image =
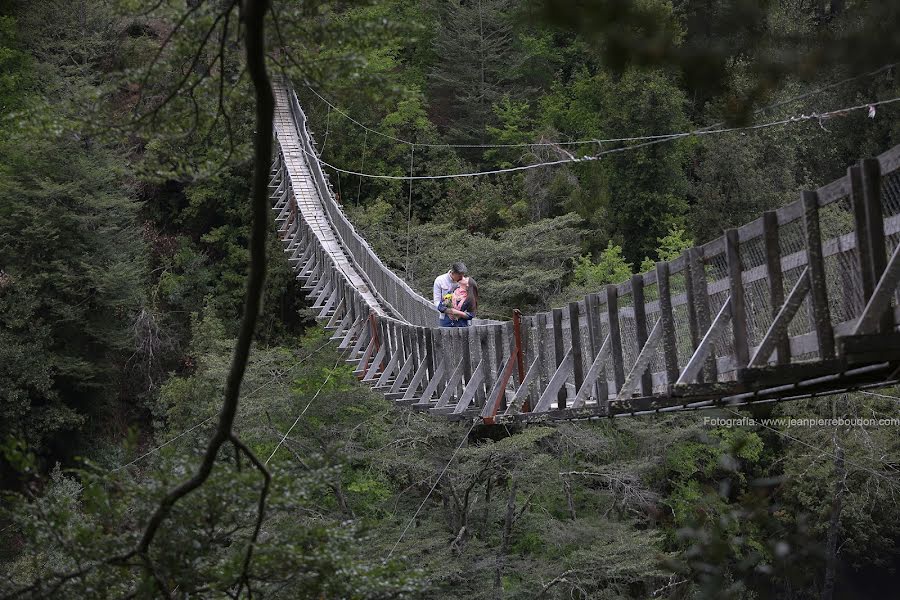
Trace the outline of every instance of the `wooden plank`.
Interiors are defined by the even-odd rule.
[[[576,389],[580,389],[584,379],[583,374],[582,349],[580,311],[580,307],[578,302],[570,302],[568,306],[571,337],[571,346],[573,357],[573,376]]]
[[[871,246],[869,242],[869,237],[868,221],[866,217],[866,205],[863,190],[862,174],[860,165],[855,165],[848,168],[848,177],[850,181],[850,196],[854,217],[854,233],[856,244],[857,256],[862,284],[863,303],[867,303],[871,297],[877,282],[872,271],[871,252]]]
[[[516,354],[514,350],[509,356],[502,371],[489,392],[487,400],[480,415],[485,421],[486,424],[492,424],[493,417],[497,415],[505,400],[507,387],[518,362]]]
[[[436,367],[435,357],[437,353],[436,350],[436,346],[431,327],[426,327],[424,330],[424,358],[427,365],[427,373],[434,375]]]
[[[467,381],[471,378],[472,372],[472,364],[475,356],[471,351],[471,344],[475,335],[470,334],[470,330],[474,332],[474,328],[452,328],[451,330],[461,345],[462,349],[462,361],[463,359],[462,374],[463,378]]]
[[[805,227],[811,292],[810,297],[813,316],[813,324],[819,340],[819,360],[835,358],[834,334],[831,322],[827,291],[827,283],[822,252],[818,200],[815,192],[803,191],[801,197],[804,207],[804,223]]]
[[[378,350],[363,378],[363,381],[372,381],[374,378],[383,362],[386,353],[387,345],[386,343],[381,343]]]
[[[438,360],[436,369],[431,380],[429,380],[422,395],[418,400],[416,404],[423,405],[430,405],[432,399],[439,386],[444,381],[444,376],[447,370],[446,366],[446,357],[443,357]],[[405,399],[410,399],[414,396],[411,395]],[[409,387],[412,389],[413,385]]]
[[[412,354],[410,354],[403,363],[399,373],[392,385],[389,391],[391,393],[397,393],[401,390],[402,386],[406,381],[412,371],[413,371],[414,363]]]
[[[583,407],[587,399],[591,392],[592,387],[596,390],[594,384],[597,379],[604,370],[604,364],[608,361],[610,354],[610,339],[608,334],[592,362],[582,384],[579,388],[571,408],[576,409]],[[601,397],[597,397],[598,406],[603,406],[608,404],[608,398]]]
[[[427,362],[420,362],[419,366],[403,395],[402,399],[405,401],[413,399],[415,394],[419,389],[428,372]]]
[[[696,303],[694,296],[693,274],[687,249],[680,257],[685,265],[684,270],[686,303],[689,331],[691,338],[691,350],[693,351],[699,343],[702,335],[697,322]]]
[[[520,384],[515,393],[512,401],[508,406],[504,414],[513,414],[518,412],[522,409],[529,397],[532,384],[539,381],[540,367],[539,359],[535,358],[530,365],[526,372],[525,378]],[[531,412],[530,408],[521,412]]]
[[[688,250],[688,259],[691,272],[691,281],[694,288],[693,293],[698,329],[702,332],[707,332],[710,328],[712,323],[710,313],[709,294],[704,263],[701,249],[696,247]],[[706,362],[702,374],[698,371],[697,375],[698,380],[716,381],[718,373],[714,345],[708,347]],[[698,345],[694,355],[700,346]]]
[[[897,245],[881,277],[876,286],[871,298],[863,310],[853,332],[855,335],[877,333],[890,333],[877,330],[884,320],[882,315],[889,309],[892,298],[900,280],[900,244]]]
[[[895,362],[900,360],[900,333],[893,332],[873,335],[859,335],[847,336],[838,338],[839,355],[849,364],[854,365],[890,361]]]
[[[560,390],[565,393],[564,386],[565,382],[571,377],[572,359],[571,348],[564,356],[551,377],[537,404],[534,408],[532,412],[546,412],[550,407],[554,397],[559,398]]]
[[[476,335],[479,348],[480,364],[483,364],[481,378],[488,390],[493,384],[493,377],[491,377],[492,364],[491,359],[492,358],[490,334],[487,327],[472,328]],[[480,407],[485,403],[486,399],[485,393],[483,389],[479,388],[477,394],[477,403]]]
[[[773,323],[784,304],[783,274],[781,268],[781,260],[777,214],[773,211],[766,211],[763,216],[763,239],[766,258],[767,280]],[[775,350],[777,364],[786,364],[790,362],[790,348],[788,336],[784,335],[776,340]]]
[[[482,358],[465,387],[459,401],[453,411],[453,414],[459,414],[463,412],[475,398],[477,393],[485,379],[485,375],[486,367],[484,358]]]
[[[766,364],[773,351],[778,348],[788,347],[788,353],[790,342],[787,335],[788,326],[802,304],[810,288],[809,267],[805,267],[790,293],[787,299],[780,308],[749,364],[750,367],[760,367]],[[785,361],[778,360],[776,364],[785,364]]]
[[[349,354],[349,360],[355,360],[359,352],[363,350],[365,344],[370,343],[374,346],[374,342],[371,337],[367,319],[363,318],[361,322],[361,327],[357,336],[356,341]]]
[[[531,403],[532,407],[537,404],[540,395],[540,391],[543,381],[549,380],[550,366],[550,362],[547,356],[549,349],[547,325],[547,313],[539,313],[535,318],[536,326],[535,333],[536,355],[538,362],[537,384],[534,388]]]
[[[731,294],[731,319],[735,352],[735,361],[738,368],[745,367],[749,360],[749,351],[744,293],[738,236],[736,229],[729,229],[725,235],[727,260],[729,273]]]
[[[336,333],[336,337],[332,337],[332,339],[340,339],[338,345],[338,349],[343,351],[347,349],[353,341],[355,337],[359,334],[365,321],[362,319],[358,319],[343,330],[339,329]],[[348,311],[347,318],[349,319],[352,315]]]
[[[679,377],[679,366],[678,362],[676,332],[671,299],[670,277],[669,266],[668,262],[656,262],[657,286],[660,299],[660,319],[662,330],[662,346],[667,375],[667,382],[672,385]]]
[[[554,359],[557,370],[562,363],[564,354],[562,320],[562,309],[556,308],[552,310],[552,323],[553,327],[552,332],[554,344]],[[567,395],[566,389],[561,386],[558,389],[557,398],[558,406],[563,409],[566,403]]]
[[[663,319],[659,318],[655,324],[646,342],[641,349],[636,361],[620,389],[616,395],[616,400],[626,399],[631,397],[637,387],[640,376],[646,371],[657,350],[657,347],[664,336],[664,330]]]
[[[887,261],[887,249],[885,237],[885,230],[880,197],[881,185],[881,174],[879,161],[875,159],[863,159],[860,163],[866,222],[869,236],[868,241],[869,250],[870,270],[872,281],[878,281],[886,269]],[[894,321],[890,312],[886,311],[881,316],[880,331],[885,333],[893,330]]]
[[[648,336],[645,305],[644,282],[644,277],[640,274],[636,274],[631,277],[631,288],[637,344],[637,348],[642,348],[646,343]],[[652,375],[646,372],[641,378],[641,390],[644,395],[648,395],[652,393]]]
[[[597,294],[587,294],[586,303],[591,340],[591,355],[594,356],[599,352],[601,344],[602,330],[600,315],[599,299]],[[601,367],[601,372],[596,376],[595,393],[596,397],[606,402],[608,398],[608,387],[605,367]],[[608,341],[604,339],[604,344]]]
[[[612,285],[607,285],[606,289],[607,297],[607,311],[610,333],[609,331],[613,363],[613,374],[616,390],[620,389],[625,379],[623,354],[621,336],[618,313],[618,299],[616,286]]]
[[[383,387],[387,385],[391,376],[395,371],[399,363],[401,352],[398,350],[393,353],[393,355],[387,365],[383,370],[374,387]]]
[[[448,405],[451,397],[455,393],[463,379],[463,371],[465,363],[464,361],[460,360],[448,379],[447,384],[445,387],[434,408],[442,408]]]
[[[708,328],[704,336],[676,382],[676,386],[693,384],[698,377],[705,363],[709,363],[711,355],[714,362],[714,346],[715,340],[721,333],[730,319],[730,297],[723,304],[712,323]],[[716,380],[706,379],[711,382]]]

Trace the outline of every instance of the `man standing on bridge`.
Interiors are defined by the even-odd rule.
[[[458,283],[467,273],[467,268],[465,264],[461,262],[455,262],[451,266],[448,272],[435,278],[433,288],[433,302],[435,307],[439,312],[443,313],[445,304],[444,299],[445,295],[450,294],[458,287]],[[438,315],[440,320],[441,315]]]

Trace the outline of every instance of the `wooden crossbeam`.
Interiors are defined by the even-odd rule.
[[[517,366],[519,358],[514,350],[507,359],[501,374],[494,383],[483,408],[480,416],[484,419],[492,419],[498,412],[514,369]]]
[[[481,360],[470,378],[467,382],[463,392],[456,406],[453,411],[453,414],[460,414],[466,409],[474,398],[477,391],[485,379],[485,361]]]
[[[647,368],[655,355],[658,346],[663,337],[664,329],[663,319],[659,318],[656,322],[638,356],[635,364],[627,375],[623,384],[616,394],[616,399],[621,399],[630,398],[634,392],[641,376]]]
[[[571,347],[570,347],[550,379],[537,404],[534,408],[532,412],[545,412],[549,409],[554,397],[559,398],[560,393],[565,393],[564,384],[568,378],[572,376],[572,366],[573,360]]]
[[[455,392],[463,378],[464,361],[460,359],[447,381],[447,383],[434,408],[443,408],[448,406],[450,398]]]
[[[582,408],[590,395],[591,389],[601,372],[604,372],[604,367],[610,356],[610,336],[608,333],[601,347],[593,361],[585,377],[580,389],[577,392],[572,404],[573,409]],[[598,404],[601,404],[604,399],[598,397]],[[607,389],[604,385],[603,390]]]
[[[430,405],[433,396],[445,374],[446,368],[444,359],[440,359],[433,375],[427,384],[422,395],[418,400],[417,404],[422,405]],[[403,398],[404,401],[412,400],[420,382],[414,379],[408,388],[406,393]],[[424,371],[420,370],[422,378],[424,376]]]
[[[387,344],[381,343],[377,352],[363,378],[363,381],[372,381],[380,368],[386,353]]]
[[[399,364],[400,356],[400,352],[395,352],[389,361],[387,366],[382,372],[375,385],[375,387],[382,387],[386,385],[390,377],[394,372]]]
[[[809,268],[805,267],[790,293],[768,329],[761,343],[749,363],[749,367],[759,367],[767,364],[769,358],[776,349],[784,346],[783,341],[787,336],[788,326],[802,304],[810,289],[810,279]],[[789,357],[778,357],[781,364],[788,362]]]
[[[403,364],[396,378],[389,391],[389,393],[398,393],[409,376],[414,365],[413,356],[409,354],[403,362]]]
[[[859,319],[854,330],[855,335],[874,333],[883,314],[889,306],[892,298],[900,280],[900,244],[898,244],[893,253]]]
[[[512,402],[508,406],[504,414],[513,414],[519,412],[522,406],[528,397],[530,388],[532,383],[537,380],[540,368],[539,365],[540,363],[537,357],[532,362],[527,371],[525,377],[515,392]]]
[[[675,385],[687,385],[695,382],[703,367],[705,362],[713,349],[715,340],[720,334],[730,320],[731,312],[731,300],[729,296],[723,304],[709,328],[679,377]]]

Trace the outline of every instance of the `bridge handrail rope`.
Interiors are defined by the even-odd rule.
[[[301,140],[301,148],[308,158],[313,155],[317,160],[307,160],[324,207],[333,225],[347,249],[361,268],[362,272],[382,298],[402,317],[409,322],[424,326],[433,325],[437,318],[437,309],[431,306],[431,302],[415,292],[408,284],[387,268],[365,240],[357,232],[337,203],[326,174],[322,170],[313,148],[312,137],[308,130],[306,116],[299,104],[296,96],[291,89],[289,95],[290,106]]]
[[[584,145],[651,140],[670,137],[670,134],[625,137],[551,142],[538,142],[506,144],[464,143],[457,144],[439,143],[416,143],[381,132],[364,124],[347,113],[326,98],[307,81],[303,81],[304,86],[328,107],[329,111],[333,110],[365,131],[395,142],[423,147],[450,148],[515,148]],[[892,62],[871,71],[846,78],[826,85],[776,102],[756,110],[754,114],[761,114],[787,104],[813,96],[853,81],[883,73],[900,63]],[[712,129],[720,127],[725,122],[718,122],[705,129]]]
[[[900,318],[896,292],[900,268],[900,146],[850,168],[846,175],[754,220],[647,272],[557,309],[479,327],[447,329],[436,327],[434,307],[383,264],[347,219],[333,195],[296,96],[285,83],[278,91],[277,132],[281,152],[273,170],[273,196],[282,238],[314,307],[355,366],[355,374],[391,399],[455,419],[481,418],[487,423],[521,419],[588,418],[766,402],[881,386],[897,380],[900,373],[900,340],[894,330]],[[805,120],[836,114],[838,110],[781,121]]]

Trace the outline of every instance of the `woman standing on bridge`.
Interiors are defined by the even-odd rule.
[[[440,325],[446,327],[468,327],[476,315],[478,299],[478,290],[476,282],[469,277],[463,277],[449,299],[444,301],[444,309],[442,313]]]

